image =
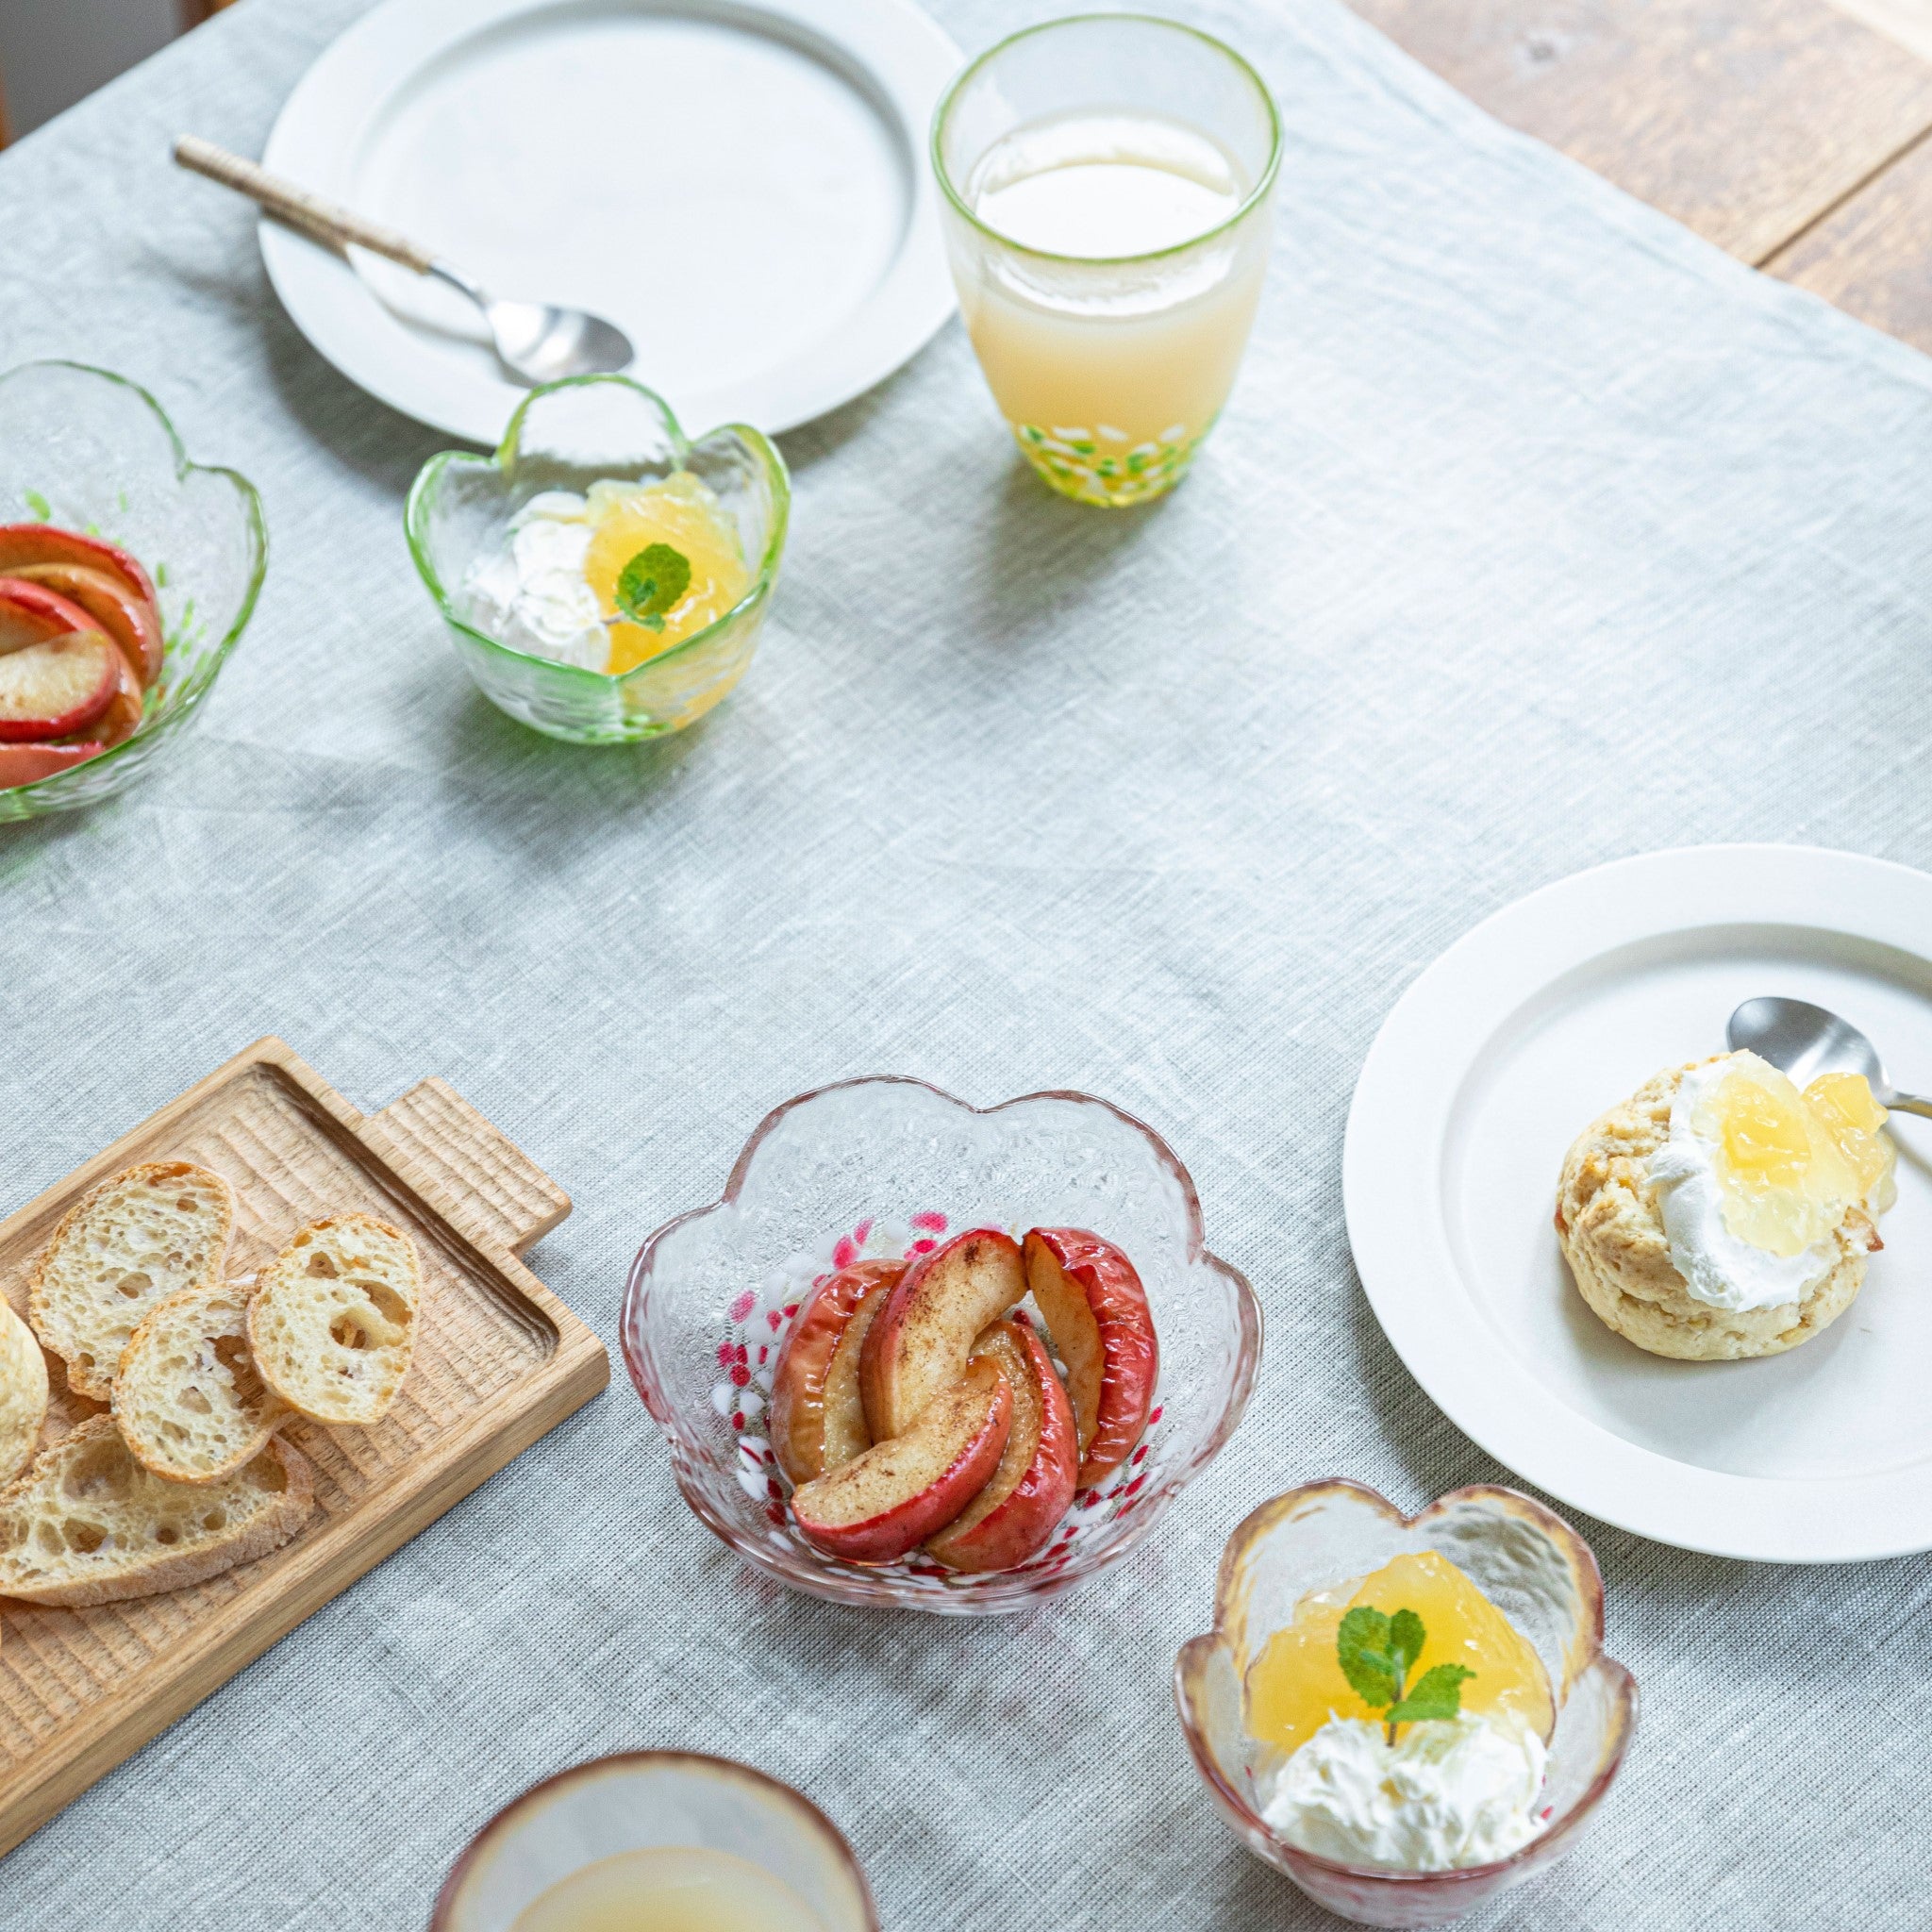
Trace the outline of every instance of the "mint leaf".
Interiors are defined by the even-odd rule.
[[[27,490],[23,492],[24,501],[34,517],[43,523],[51,521],[52,511],[50,501],[41,492],[34,490]]]
[[[1391,1650],[1391,1619],[1372,1607],[1358,1606],[1346,1612],[1339,1625],[1337,1643],[1338,1662],[1352,1688],[1372,1707],[1394,1703],[1402,1694],[1401,1669]]]
[[[663,630],[663,617],[684,595],[691,579],[689,558],[667,543],[652,543],[638,553],[624,567],[615,589],[615,601],[623,616],[649,629]]]
[[[1420,1678],[1412,1690],[1388,1711],[1387,1720],[1391,1725],[1398,1723],[1454,1720],[1460,1710],[1460,1684],[1476,1674],[1461,1664],[1444,1663],[1434,1666]]]
[[[1391,1621],[1391,1649],[1405,1674],[1413,1668],[1420,1657],[1425,1641],[1424,1626],[1418,1614],[1408,1608],[1396,1611]]]

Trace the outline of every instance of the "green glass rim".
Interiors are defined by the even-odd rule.
[[[1008,35],[969,62],[948,87],[934,113],[928,147],[935,177],[949,205],[971,226],[999,245],[1033,258],[1075,267],[1112,267],[1151,262],[1184,254],[1230,232],[1268,198],[1277,177],[1283,146],[1283,128],[1278,104],[1255,66],[1224,41],[1185,23],[1139,12],[1112,11],[1069,15],[1033,25]],[[1236,208],[1211,229],[1161,249],[1117,257],[1073,256],[1033,247],[1010,238],[979,219],[954,183],[941,157],[941,139],[954,104],[969,81],[984,67],[1020,42],[1061,28],[1098,23],[1124,23],[1165,29],[1199,41],[1225,58],[1248,79],[1268,111],[1271,151],[1259,176]]]
[[[750,425],[735,423],[719,425],[692,442],[661,394],[623,375],[592,375],[568,378],[532,390],[517,408],[495,452],[487,455],[462,450],[444,451],[428,458],[410,488],[405,509],[406,539],[417,568],[446,623],[473,641],[514,663],[539,666],[561,678],[580,680],[586,689],[616,687],[653,672],[710,639],[768,599],[775,580],[789,524],[791,494],[789,472],[780,452],[768,437]],[[450,467],[492,466],[508,476],[514,473],[526,415],[539,401],[567,389],[613,384],[642,396],[658,411],[680,470],[692,451],[719,437],[735,437],[759,459],[772,487],[775,512],[752,586],[726,611],[687,638],[622,673],[602,672],[518,650],[475,626],[458,612],[430,557],[421,527],[431,495]]]
[[[128,739],[70,769],[8,790],[8,795],[45,797],[75,783],[103,769],[159,733],[183,725],[202,702],[251,619],[264,584],[268,557],[267,526],[259,494],[248,477],[229,466],[192,462],[170,417],[148,389],[115,372],[69,358],[48,358],[30,360],[0,373],[0,386],[34,370],[61,369],[102,379],[128,391],[147,408],[160,425],[174,458],[175,482],[184,484],[194,474],[224,478],[237,492],[253,554],[248,583],[231,624],[216,647],[179,687],[179,702],[161,715],[146,716]],[[151,570],[151,560],[138,559]]]

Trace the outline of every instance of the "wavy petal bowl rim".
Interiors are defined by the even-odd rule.
[[[1072,1563],[1058,1577],[1020,1576],[1009,1592],[991,1587],[973,1595],[915,1591],[900,1577],[888,1585],[860,1566],[794,1573],[749,1539],[688,1481],[675,1456],[672,1474],[681,1494],[699,1520],[758,1573],[796,1591],[858,1607],[919,1610],[933,1614],[970,1615],[1014,1612],[1084,1584],[1141,1546],[1177,1494],[1224,1449],[1242,1419],[1257,1380],[1266,1337],[1263,1306],[1243,1272],[1208,1247],[1198,1194],[1189,1170],[1157,1129],[1112,1102],[1072,1089],[1039,1090],[981,1108],[917,1076],[870,1074],[826,1083],[786,1100],[766,1112],[741,1148],[719,1197],[667,1220],[645,1240],[632,1262],[620,1312],[619,1342],[628,1375],[652,1420],[668,1438],[683,1427],[664,1395],[643,1324],[657,1249],[675,1231],[738,1203],[763,1144],[790,1114],[830,1094],[858,1088],[896,1086],[919,1090],[967,1114],[984,1119],[1041,1100],[1098,1108],[1141,1136],[1179,1187],[1185,1207],[1188,1265],[1206,1264],[1234,1290],[1240,1334],[1236,1373],[1215,1427],[1204,1441],[1144,1493],[1134,1527],[1083,1569]]]
[[[590,691],[623,687],[661,670],[769,603],[776,583],[789,530],[791,492],[790,470],[774,441],[754,426],[741,423],[720,425],[692,439],[659,392],[621,373],[570,377],[533,389],[517,407],[496,449],[487,453],[467,449],[441,450],[425,460],[412,482],[404,506],[405,538],[419,575],[444,622],[467,640],[513,663],[537,667]],[[764,549],[748,589],[726,611],[675,644],[622,673],[601,672],[521,651],[475,627],[458,609],[431,558],[419,524],[431,495],[449,470],[469,467],[497,470],[506,489],[513,484],[526,418],[536,406],[563,391],[610,385],[639,395],[654,409],[680,469],[692,452],[721,438],[736,438],[762,466],[773,493],[774,514]]]
[[[68,791],[94,791],[97,775],[136,745],[179,730],[191,721],[209,693],[253,617],[264,584],[268,562],[268,533],[260,493],[249,478],[232,466],[194,462],[167,411],[144,386],[114,371],[70,358],[35,358],[0,371],[0,386],[33,371],[64,370],[101,379],[127,391],[157,419],[174,458],[175,484],[184,484],[192,475],[221,476],[233,486],[253,553],[248,585],[228,628],[208,657],[198,683],[183,692],[179,706],[162,717],[145,717],[127,739],[78,765],[27,784],[12,787],[0,796],[27,798],[37,805],[59,808]],[[103,802],[107,799],[92,795],[72,801],[76,808]]]
[[[1172,1685],[1178,1719],[1196,1769],[1225,1813],[1282,1853],[1290,1876],[1296,1863],[1345,1881],[1476,1889],[1512,1870],[1547,1859],[1556,1844],[1590,1819],[1618,1775],[1637,1730],[1640,1693],[1633,1673],[1604,1650],[1604,1585],[1594,1552],[1577,1531],[1556,1512],[1524,1492],[1498,1484],[1468,1484],[1445,1492],[1413,1514],[1407,1514],[1376,1490],[1351,1477],[1317,1477],[1259,1504],[1231,1533],[1217,1569],[1213,1628],[1188,1640],[1176,1655]],[[1586,1643],[1567,1671],[1566,1685],[1598,1663],[1609,1672],[1622,1713],[1621,1729],[1601,1767],[1566,1813],[1507,1857],[1473,1866],[1430,1871],[1345,1863],[1297,1847],[1276,1834],[1223,1774],[1191,1713],[1191,1681],[1217,1649],[1226,1646],[1236,1578],[1256,1545],[1291,1512],[1291,1507],[1327,1492],[1346,1492],[1401,1529],[1409,1529],[1470,1499],[1503,1499],[1514,1512],[1524,1512],[1567,1550],[1586,1590],[1578,1623]]]

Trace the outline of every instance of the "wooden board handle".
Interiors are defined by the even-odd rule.
[[[395,231],[316,195],[197,137],[188,136],[178,139],[174,151],[177,163],[248,196],[272,213],[328,241],[365,247],[421,274],[431,272],[435,258],[430,252]]]
[[[385,1141],[395,1167],[467,1235],[523,1254],[571,1212],[571,1198],[530,1158],[441,1078],[425,1078],[362,1124]]]

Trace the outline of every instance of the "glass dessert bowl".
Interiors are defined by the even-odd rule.
[[[812,1932],[879,1932],[868,1883],[842,1834],[803,1793],[746,1765],[692,1752],[652,1750],[620,1754],[577,1766],[535,1785],[486,1823],[451,1870],[432,1911],[429,1932],[523,1932],[523,1928],[614,1924],[597,1909],[622,1898],[635,1912],[660,1884],[676,1897],[666,1924],[808,1925]]]
[[[410,551],[467,671],[491,702],[522,724],[572,743],[601,744],[644,741],[683,729],[719,703],[741,678],[757,648],[779,570],[791,502],[788,471],[775,446],[755,428],[728,425],[692,442],[657,393],[624,376],[590,376],[536,389],[518,408],[494,456],[451,451],[433,457],[414,480],[405,514]],[[629,524],[639,546],[632,563],[674,554],[676,579],[612,568],[602,603],[614,647],[605,668],[589,660],[565,605],[596,594],[586,584],[580,548],[536,556],[518,540],[535,522],[538,537],[562,538],[622,496],[631,499],[625,513],[606,518],[592,537],[593,549]],[[520,587],[536,602],[506,624]],[[707,575],[708,559],[729,575]],[[678,545],[650,540],[675,534]],[[620,581],[625,601],[611,603]]]
[[[236,471],[192,463],[164,412],[146,391],[108,372],[73,362],[29,362],[0,375],[0,526],[41,529],[101,544],[106,555],[82,558],[82,577],[99,586],[99,565],[123,556],[154,599],[145,620],[159,658],[128,693],[133,708],[104,748],[47,776],[0,789],[0,824],[88,806],[121,793],[176,737],[203,702],[252,616],[266,569],[266,536],[258,496]],[[64,575],[50,586],[67,597],[88,594]]]
[[[630,1376],[669,1443],[675,1480],[693,1511],[757,1571],[787,1586],[842,1602],[962,1615],[1014,1610],[1069,1589],[1137,1546],[1175,1495],[1233,1434],[1251,1390],[1262,1345],[1260,1307],[1242,1275],[1206,1248],[1197,1198],[1186,1170],[1155,1132],[1105,1102],[1069,1091],[1034,1094],[978,1110],[918,1080],[874,1076],[825,1088],[786,1103],[760,1123],[736,1162],[721,1200],[672,1221],[645,1242],[632,1269],[620,1332]],[[1010,1567],[960,1573],[914,1550],[899,1560],[846,1560],[808,1541],[794,1518],[772,1424],[774,1380],[799,1318],[835,1275],[958,1251],[969,1230],[1006,1249],[1026,1229],[1093,1229],[1131,1259],[1158,1341],[1158,1367],[1133,1449],[1093,1486],[1077,1488],[1046,1545]],[[1028,1304],[1017,1311],[1037,1340],[1048,1327]]]
[[[1452,1491],[1411,1519],[1364,1485],[1328,1479],[1298,1488],[1254,1510],[1230,1538],[1218,1574],[1215,1630],[1188,1641],[1176,1658],[1175,1697],[1183,1732],[1211,1796],[1246,1846],[1328,1910],[1357,1923],[1391,1928],[1446,1924],[1534,1874],[1573,1849],[1610,1788],[1635,1728],[1638,1692],[1628,1671],[1603,1654],[1602,1579],[1588,1546],[1555,1513],[1506,1488],[1472,1487]],[[1406,1577],[1400,1594],[1430,1572],[1471,1587],[1477,1615],[1490,1623],[1485,1668],[1498,1668],[1511,1641],[1524,1648],[1535,1696],[1555,1707],[1541,1785],[1529,1812],[1533,1834],[1505,1856],[1438,1869],[1409,1869],[1322,1856],[1290,1840],[1266,1819],[1293,1754],[1252,1732],[1256,1671],[1278,1639],[1306,1627],[1310,1602],[1336,1606],[1385,1571]]]

